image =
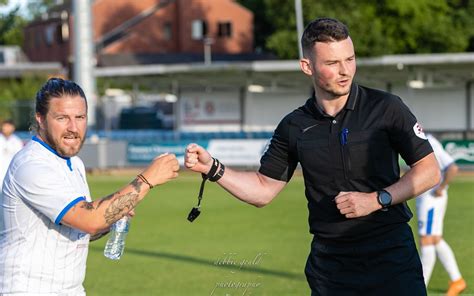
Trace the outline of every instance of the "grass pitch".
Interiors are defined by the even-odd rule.
[[[243,295],[310,295],[304,274],[304,265],[309,251],[311,236],[308,231],[306,202],[302,177],[296,175],[281,194],[269,206],[259,209],[236,200],[216,184],[207,183],[202,204],[202,215],[191,224],[186,218],[191,208],[196,205],[200,179],[199,175],[182,173],[179,179],[154,189],[137,208],[126,243],[125,253],[119,262],[108,260],[102,254],[107,237],[90,244],[85,285],[87,295],[220,295],[224,296]],[[450,188],[450,198],[445,223],[445,238],[454,250],[462,273],[469,285],[474,285],[473,233],[474,191],[474,177],[463,177],[456,180]],[[128,183],[134,177],[100,176],[93,175],[88,177],[92,195],[96,198],[108,195]],[[429,287],[430,295],[443,294],[447,288],[448,276],[437,262]],[[465,293],[474,293],[474,289],[469,287]],[[414,203],[410,202],[410,206],[414,212]]]

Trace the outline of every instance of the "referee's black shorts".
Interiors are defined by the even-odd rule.
[[[412,232],[408,224],[404,223],[398,227],[388,232],[376,240],[353,244],[329,245],[313,240],[310,253],[305,268],[305,273],[312,292],[311,296],[353,296],[357,295],[372,296],[422,296],[427,295],[423,277],[421,262],[415,244]]]

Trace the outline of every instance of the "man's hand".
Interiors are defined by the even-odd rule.
[[[373,212],[382,208],[377,199],[377,193],[375,192],[370,193],[354,192],[345,192],[341,191],[334,199],[336,203],[337,207],[342,215],[345,215],[346,218],[354,218],[366,216]]]
[[[207,174],[210,170],[213,164],[213,160],[209,152],[202,147],[196,144],[192,143],[187,146],[185,153],[185,158],[184,163],[187,168],[193,171],[202,173]]]
[[[177,177],[178,176],[179,166],[178,160],[174,154],[162,154],[154,159],[150,165],[141,173],[153,186],[163,184]]]

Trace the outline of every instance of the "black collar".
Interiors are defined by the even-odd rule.
[[[316,103],[316,99],[315,94],[313,91],[313,95],[306,101],[305,108],[311,113],[316,116],[329,117],[333,117],[328,115],[322,110],[322,108]],[[350,93],[347,101],[344,107],[345,110],[354,110],[357,102],[358,94],[358,86],[356,83],[352,83]]]

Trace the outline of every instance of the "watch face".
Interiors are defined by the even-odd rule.
[[[387,207],[387,206],[391,205],[392,198],[390,194],[388,192],[384,191],[380,191],[379,194],[379,202],[383,207]]]

